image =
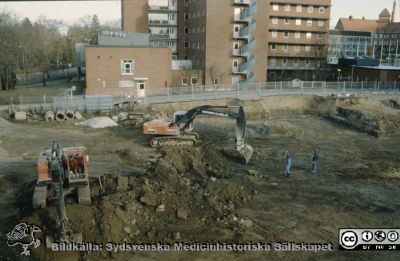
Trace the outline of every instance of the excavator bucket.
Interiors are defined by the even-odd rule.
[[[244,160],[246,165],[249,162],[253,154],[253,147],[245,143],[245,142],[246,120],[244,110],[242,106],[240,106],[239,109],[239,114],[237,119],[236,120],[236,133],[237,149]]]

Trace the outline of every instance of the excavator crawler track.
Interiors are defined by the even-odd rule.
[[[194,146],[196,145],[198,141],[195,137],[198,137],[190,133],[190,135],[175,136],[167,137],[156,137],[152,139],[150,143],[151,147],[156,148],[172,146]]]

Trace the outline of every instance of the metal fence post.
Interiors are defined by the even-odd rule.
[[[393,91],[395,91],[396,84],[396,80],[395,79],[393,86]]]
[[[343,84],[343,93],[347,92],[346,91],[346,81],[344,81]]]
[[[324,96],[326,96],[326,86],[327,82],[326,81],[324,82],[323,83]]]
[[[193,100],[194,99],[194,95],[193,84],[191,87],[191,100]]]
[[[363,81],[361,81],[361,94],[363,91]]]
[[[240,91],[240,85],[238,82],[237,87],[237,97],[239,97]]]
[[[280,81],[280,94],[282,94],[282,89],[283,85],[282,87],[282,81]]]
[[[301,89],[301,94],[302,96],[304,91],[303,88],[304,87],[303,84],[304,84],[302,80],[300,85]]]

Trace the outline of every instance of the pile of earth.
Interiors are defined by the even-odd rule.
[[[377,137],[392,136],[400,134],[400,115],[398,110],[396,107],[397,102],[392,99],[388,101],[380,101],[379,99],[364,97],[353,96],[347,97],[327,97],[327,98],[315,96],[309,104],[307,112],[311,114],[316,114],[324,117],[344,124],[350,127]]]
[[[161,150],[161,156],[147,171],[144,175],[125,177],[109,174],[91,180],[92,207],[72,203],[67,205],[67,214],[73,229],[82,233],[84,241],[97,242],[133,242],[138,243],[149,242],[162,242],[166,243],[181,242],[235,242],[240,241],[244,234],[254,233],[254,237],[245,240],[260,240],[261,236],[257,235],[256,224],[244,216],[240,216],[237,210],[249,203],[256,192],[253,180],[258,173],[246,171],[243,166],[228,159],[222,150],[217,150],[212,146],[201,146],[189,148],[170,148]],[[55,212],[53,206],[38,210],[30,209],[24,213],[24,220],[42,227],[46,234],[52,234],[55,230]],[[32,194],[32,185],[26,185],[20,197],[20,206],[29,206]],[[45,252],[36,252],[37,256],[42,256]],[[88,256],[96,253],[87,253]]]

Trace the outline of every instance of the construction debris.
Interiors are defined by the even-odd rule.
[[[45,114],[45,120],[48,121],[53,121],[55,120],[55,116],[53,111],[47,111]]]
[[[56,112],[56,120],[59,121],[64,121],[66,118],[65,112],[60,110]]]
[[[16,111],[15,113],[14,111],[14,116],[15,120],[19,121],[23,121],[27,119],[27,113],[23,111]]]

